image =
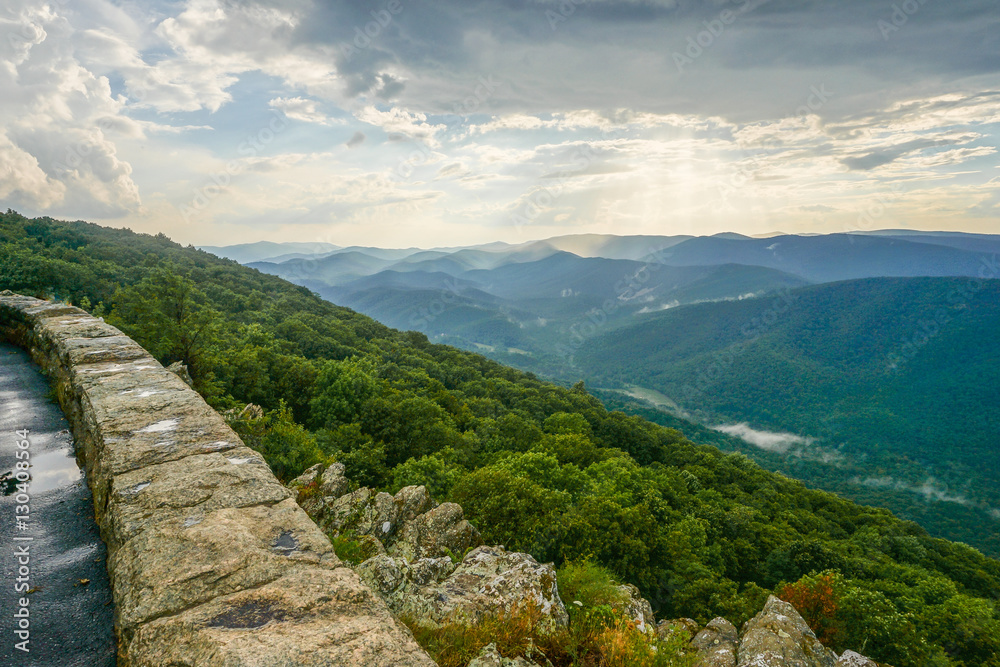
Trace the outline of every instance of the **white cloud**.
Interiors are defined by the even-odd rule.
[[[436,139],[436,135],[446,129],[445,125],[428,123],[426,114],[409,112],[405,109],[395,106],[383,111],[373,106],[366,106],[355,113],[355,117],[360,121],[380,128],[388,134],[398,134],[410,139],[422,141],[432,148],[440,146],[440,142]]]
[[[914,484],[888,476],[881,477],[855,478],[852,482],[874,488],[886,488],[904,491],[920,495],[927,501],[952,502],[964,505],[974,504],[964,495],[951,493],[933,478],[929,478],[919,484]]]
[[[45,209],[60,201],[65,196],[66,186],[62,183],[51,179],[39,166],[36,158],[11,142],[5,133],[0,133],[0,197],[10,200],[23,202],[35,208]]]
[[[369,19],[368,10],[341,1],[197,0],[152,4],[88,0],[77,3],[13,0],[0,9],[0,31],[16,37],[0,42],[0,193],[9,205],[55,215],[125,220],[133,228],[179,234],[184,241],[218,242],[226,220],[242,221],[274,239],[278,229],[308,229],[315,218],[359,236],[404,215],[419,242],[518,240],[574,230],[625,233],[684,233],[851,230],[859,227],[859,213],[879,203],[878,227],[990,225],[999,207],[996,188],[982,172],[993,167],[1000,107],[996,75],[942,83],[931,75],[916,96],[865,69],[819,64],[822,42],[809,46],[802,66],[767,63],[768,48],[760,49],[761,63],[727,63],[746,45],[770,46],[774,33],[762,25],[771,5],[717,41],[686,78],[676,76],[669,52],[699,23],[685,4],[667,21],[663,3],[602,0],[581,5],[557,31],[550,30],[541,5],[496,5],[482,15],[446,0],[425,11],[405,10],[348,63],[339,45]],[[176,211],[231,160],[239,160],[244,171],[213,200],[204,225],[181,225]],[[269,108],[301,123],[251,159],[233,153]],[[523,229],[511,224],[511,213],[558,190],[558,197]],[[836,93],[828,105],[801,116],[797,111],[820,80]],[[299,222],[274,214],[291,205]],[[593,153],[581,164],[577,153],[588,146]]]
[[[759,448],[771,452],[784,453],[796,446],[807,446],[813,443],[813,439],[789,433],[771,432],[753,429],[746,422],[732,425],[722,425],[711,427],[715,430],[738,437]]]
[[[279,97],[269,101],[268,106],[279,110],[291,119],[314,124],[325,125],[343,124],[343,121],[334,120],[320,110],[318,102],[300,97],[285,98]]]
[[[0,191],[13,205],[71,215],[113,216],[136,210],[140,205],[138,189],[131,177],[131,166],[118,158],[116,146],[108,135],[115,123],[108,120],[120,114],[122,103],[112,97],[108,80],[84,68],[76,56],[76,33],[66,18],[41,2],[23,0],[6,7],[2,20],[11,31],[6,44],[8,60],[0,71],[0,89],[5,90],[0,102],[0,116],[3,120],[0,146],[6,165],[0,178]]]

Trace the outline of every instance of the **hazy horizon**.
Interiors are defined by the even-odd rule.
[[[437,245],[431,246],[413,245],[359,244],[342,245],[331,243],[339,249],[368,247],[386,250],[407,250],[416,249],[425,251],[444,250],[459,250],[467,248],[480,248],[492,245],[503,245],[513,247],[541,243],[569,236],[589,236],[626,238],[632,236],[659,236],[666,237],[679,235],[637,235],[591,232],[583,232],[535,238],[515,242],[509,242],[496,240],[479,243],[456,245]],[[743,235],[752,239],[763,239],[781,236],[822,236],[841,233],[853,234],[894,235],[911,233],[917,235],[934,235],[938,234],[951,235],[964,234],[996,236],[1000,235],[987,232],[973,232],[942,230],[873,229],[864,231],[852,230],[825,233],[801,232],[795,234],[779,231],[757,234]],[[196,244],[200,248],[225,248],[254,245],[260,243],[273,243],[279,245],[292,245],[316,243],[329,243],[325,241],[312,241],[308,239],[296,240],[282,240],[262,239],[257,241],[241,241],[237,243],[211,244]],[[730,231],[724,231],[711,234],[691,234],[692,237],[712,237],[739,233]]]

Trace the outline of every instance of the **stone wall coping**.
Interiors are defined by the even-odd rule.
[[[256,451],[249,449],[202,397],[116,328],[71,305],[27,297],[0,291],[0,335],[26,349],[51,379],[76,439],[77,454],[93,494],[96,520],[108,549],[108,567],[114,600],[119,663],[123,667],[265,667],[319,666],[428,667],[435,665],[379,597],[336,557],[328,538],[302,510]]]

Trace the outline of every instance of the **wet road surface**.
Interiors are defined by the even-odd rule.
[[[110,667],[116,665],[112,601],[106,568],[106,551],[94,519],[91,494],[73,453],[73,439],[60,408],[50,397],[50,385],[23,349],[0,343],[0,566],[3,578],[0,590],[0,665],[14,667]],[[25,496],[16,479],[18,456],[29,457],[31,478]],[[27,621],[28,645],[16,632]],[[17,511],[27,505],[27,519]],[[19,644],[30,652],[17,649]]]

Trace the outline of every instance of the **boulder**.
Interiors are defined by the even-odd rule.
[[[618,590],[622,593],[624,600],[621,610],[625,615],[633,621],[640,632],[653,631],[656,627],[655,618],[650,602],[642,597],[638,588],[631,584],[619,585]]]
[[[375,492],[365,487],[350,492],[350,483],[344,475],[344,464],[334,463],[324,470],[321,465],[314,466],[290,483],[289,488],[295,492],[299,503],[320,527],[328,533],[355,535],[368,544],[368,537],[376,539],[381,546],[368,550],[374,553],[389,553],[411,561],[452,555],[458,557],[482,543],[479,533],[465,518],[461,506],[451,503],[435,504],[424,486],[407,486],[393,496],[383,492]]]
[[[303,508],[317,523],[321,523],[320,518],[325,515],[335,501],[350,492],[350,483],[344,475],[344,465],[340,463],[334,463],[325,468],[323,464],[317,464],[308,469],[287,486],[296,493],[298,501]]]
[[[662,641],[668,641],[679,634],[683,637],[685,642],[689,642],[700,631],[700,625],[692,619],[688,618],[675,619],[660,621],[656,628],[657,634]]]
[[[504,658],[501,656],[495,644],[491,643],[482,649],[478,656],[469,663],[468,667],[539,667],[538,663],[533,662],[523,657],[519,657],[514,659]]]
[[[398,515],[401,522],[412,521],[420,515],[429,511],[435,506],[425,486],[419,486],[408,486],[401,489],[394,497],[394,501],[398,508]]]
[[[834,667],[836,659],[833,652],[825,648],[792,605],[772,595],[768,599],[762,612],[744,624],[738,650],[739,656],[738,667]]]
[[[345,475],[345,466],[341,463],[333,463],[323,470],[321,475],[317,478],[318,486],[318,495],[322,497],[333,498],[338,498],[346,494],[350,491],[351,486]]]
[[[389,603],[391,609],[399,615],[413,615],[414,607],[409,598],[422,596],[422,588],[440,583],[456,569],[456,565],[447,557],[421,559],[411,563],[402,558],[394,557],[383,554],[369,559],[356,566],[355,569],[363,580]],[[415,607],[424,608],[422,602]]]
[[[411,561],[421,558],[433,558],[447,555],[462,556],[470,549],[483,544],[479,532],[465,519],[461,506],[454,503],[443,503],[437,507],[405,523],[400,531],[398,539],[388,552],[401,556]]]
[[[298,477],[293,480],[288,484],[288,488],[294,491],[297,491],[318,481],[319,478],[324,469],[324,464],[318,463],[309,468]]]
[[[184,381],[189,387],[193,387],[193,380],[188,370],[187,366],[179,361],[177,361],[165,368],[166,370],[172,372]]]
[[[737,663],[738,637],[737,629],[727,620],[723,618],[714,618],[704,629],[697,633],[691,643],[691,647],[697,651],[694,667],[736,667]]]
[[[384,544],[390,541],[397,527],[397,509],[392,496],[383,492],[372,492],[369,488],[362,487],[356,491],[343,495],[329,505],[325,521],[320,523],[321,527],[336,533],[351,532],[360,535],[371,535]]]
[[[498,547],[479,547],[468,554],[460,564],[454,565],[449,558],[422,558],[412,562],[406,559],[389,555],[372,558],[357,566],[356,570],[364,582],[381,595],[397,615],[408,617],[427,625],[436,626],[452,620],[475,622],[487,615],[510,609],[517,603],[530,600],[537,604],[547,623],[565,627],[568,623],[568,616],[558,593],[555,570],[551,564],[539,564],[529,554],[508,552]]]
[[[877,663],[868,658],[853,651],[849,650],[842,654],[835,664],[835,667],[878,667]]]

